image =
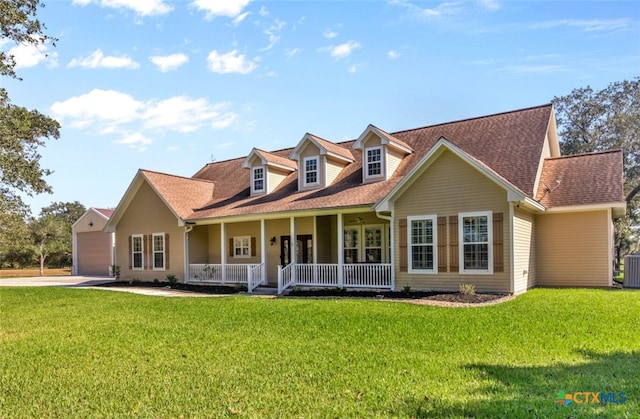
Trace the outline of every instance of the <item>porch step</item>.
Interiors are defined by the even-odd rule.
[[[269,287],[259,287],[255,289],[254,290],[252,294],[253,295],[277,295],[277,288]]]

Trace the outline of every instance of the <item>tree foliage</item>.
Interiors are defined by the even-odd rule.
[[[633,195],[640,185],[640,76],[630,81],[626,80],[612,83],[603,90],[595,91],[590,86],[574,89],[569,95],[553,98],[561,142],[562,154],[573,154],[616,149],[622,149],[624,156],[624,186],[628,204],[627,216],[616,221],[616,243],[619,253],[625,254],[629,251],[638,250],[640,226],[640,195]]]

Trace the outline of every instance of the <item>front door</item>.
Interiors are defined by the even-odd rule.
[[[313,263],[313,244],[312,235],[298,235],[296,245],[296,258],[295,262],[304,264]],[[291,253],[291,248],[290,244],[291,238],[290,236],[282,236],[280,241],[281,245],[280,261],[282,266],[286,266],[292,262]]]

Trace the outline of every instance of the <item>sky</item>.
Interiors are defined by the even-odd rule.
[[[118,204],[139,168],[190,177],[207,163],[245,156],[255,147],[268,151],[294,147],[307,132],[334,142],[356,139],[369,123],[391,132],[541,105],[583,86],[601,90],[611,83],[640,76],[640,1],[421,1],[413,0],[363,1],[137,0],[47,0],[37,15],[57,42],[37,49],[0,40],[0,49],[14,55],[20,80],[0,79],[14,104],[41,111],[61,122],[60,139],[47,141],[41,152],[41,165],[55,172],[46,178],[54,193],[24,198],[35,216],[50,203],[78,201],[88,207],[113,208]]]

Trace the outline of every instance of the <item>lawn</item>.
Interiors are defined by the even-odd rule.
[[[499,305],[474,308],[443,308],[373,300],[280,298],[274,299],[240,296],[189,298],[150,297],[110,291],[48,287],[44,288],[0,288],[0,417],[230,417],[593,417],[635,417],[640,408],[640,291],[629,291],[537,289]],[[571,403],[566,407],[554,401],[561,390],[567,393],[588,392],[624,394],[625,404]]]
[[[35,268],[17,269],[0,269],[0,278],[7,278],[30,277],[36,277],[40,276],[39,272],[39,268]],[[44,271],[44,276],[66,276],[71,275],[71,268],[50,268],[45,268]]]

